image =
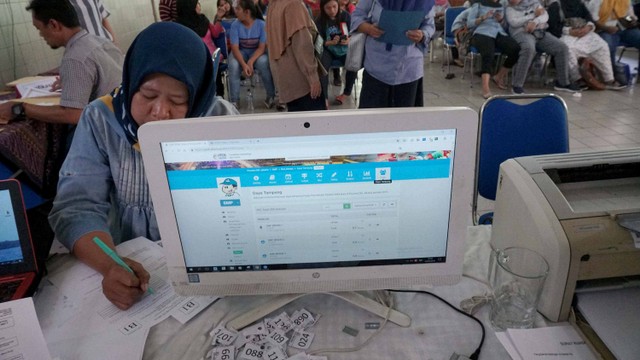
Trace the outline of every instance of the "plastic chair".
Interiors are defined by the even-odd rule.
[[[479,115],[479,129],[477,146],[475,183],[472,210],[474,224],[492,223],[492,214],[485,214],[478,220],[477,208],[479,195],[490,200],[495,200],[498,182],[499,167],[502,162],[508,159],[523,156],[559,153],[569,152],[568,116],[566,104],[562,98],[554,94],[500,95],[493,96],[482,105]]]
[[[451,64],[451,48],[456,47],[455,41],[455,37],[451,29],[455,19],[459,14],[463,12],[466,8],[461,6],[462,7],[450,7],[445,10],[445,19],[443,41],[443,63],[442,67],[444,70],[444,65],[447,64],[447,74],[451,73],[450,62]]]

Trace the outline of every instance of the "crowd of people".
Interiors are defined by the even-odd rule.
[[[101,0],[93,0],[93,21],[79,21],[80,12],[73,4],[77,0],[32,0],[26,10],[32,14],[34,25],[51,48],[66,47],[60,68],[61,105],[44,109],[34,105],[0,104],[0,118],[12,120],[22,115],[37,120],[77,125],[62,170],[49,221],[57,237],[78,258],[103,274],[103,293],[117,308],[128,309],[147,291],[150,274],[134,260],[124,259],[134,272],[128,272],[103,253],[93,239],[97,238],[112,248],[123,241],[141,236],[158,241],[160,236],[137,143],[137,129],[147,122],[196,117],[238,114],[240,80],[259,74],[266,91],[265,107],[276,106],[276,99],[290,111],[326,110],[330,101],[327,87],[332,74],[332,85],[345,87],[333,101],[341,105],[351,94],[358,72],[346,70],[344,83],[339,68],[347,58],[353,31],[366,34],[359,108],[423,106],[424,56],[447,7],[461,4],[439,0],[361,0],[356,4],[346,0],[218,0],[213,21],[203,14],[199,0],[161,0],[158,8],[163,21],[154,23],[139,33],[124,56],[114,43],[116,38]],[[454,22],[457,33],[466,30],[482,59],[481,73],[483,97],[491,96],[491,84],[506,90],[507,71],[513,71],[511,87],[514,93],[523,93],[526,75],[538,49],[554,56],[557,90],[579,92],[580,62],[589,58],[600,71],[602,80],[610,90],[623,87],[613,79],[615,48],[621,44],[640,48],[640,31],[630,0],[480,0],[464,4],[468,7]],[[229,102],[222,98],[225,89],[215,71],[212,55],[220,46],[228,46]],[[384,30],[386,20],[406,29],[394,32]],[[496,64],[495,51],[500,51],[505,60]],[[89,23],[99,26],[87,30]]]
[[[510,87],[503,82],[509,69],[513,71],[511,89],[514,94],[524,94],[524,84],[535,56],[543,52],[553,58],[556,78],[553,89],[560,91],[577,92],[590,87],[601,89],[620,90],[628,85],[615,80],[614,75],[616,50],[620,46],[640,48],[640,30],[633,4],[627,0],[473,0],[463,3],[467,8],[459,14],[453,22],[452,30],[456,37],[458,47],[473,46],[482,57],[482,91],[485,98],[492,96],[490,82],[504,91]],[[587,62],[592,65],[588,70],[582,64]],[[463,36],[468,32],[472,37]],[[593,83],[601,83],[602,87]]]

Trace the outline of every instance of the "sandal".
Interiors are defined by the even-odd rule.
[[[506,90],[507,88],[507,86],[503,84],[504,83],[498,81],[495,77],[491,77],[492,81],[498,88],[502,90]]]
[[[493,96],[494,95],[490,92],[486,93],[485,93],[481,96],[486,100]]]
[[[338,105],[342,105],[345,100],[348,96],[349,95],[342,94],[340,95],[338,95],[335,99],[335,103]]]

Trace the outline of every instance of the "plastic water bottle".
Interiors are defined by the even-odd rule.
[[[247,91],[246,98],[247,106],[247,110],[249,113],[253,113],[254,111],[253,94],[251,88],[248,88]]]

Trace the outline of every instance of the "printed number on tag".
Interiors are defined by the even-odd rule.
[[[275,330],[277,331],[273,331],[268,337],[267,340],[271,343],[278,346],[282,346],[282,345],[286,344],[289,339],[285,336],[285,333],[281,330]]]
[[[132,321],[132,322],[120,328],[120,332],[126,335],[128,335],[135,332],[137,330],[143,326],[139,323],[135,321]]]
[[[271,326],[276,329],[279,329],[286,333],[287,332],[291,329],[293,324],[292,323],[291,319],[286,312],[282,312],[282,313],[277,316],[278,317],[273,318],[268,321],[268,325]]]
[[[305,309],[300,309],[302,310],[297,311],[293,314],[291,318],[293,323],[295,327],[300,329],[305,328],[310,325],[316,322],[313,316],[309,311]]]
[[[212,344],[213,346],[217,343],[221,345],[228,345],[232,344],[238,335],[237,333],[228,330],[221,324],[209,333],[213,337]]]
[[[264,350],[262,346],[256,344],[250,343],[249,343],[245,345],[245,347],[241,350],[240,355],[241,360],[242,359],[251,360],[262,360],[263,358]]]
[[[184,304],[183,304],[181,308],[180,309],[183,313],[188,314],[190,313],[199,307],[199,304],[195,302],[192,300],[191,300]]]
[[[233,346],[223,346],[221,347],[215,347],[212,349],[212,353],[211,360],[234,360],[235,356],[235,347]]]
[[[290,346],[299,349],[305,350],[309,348],[313,340],[314,334],[309,332],[301,331],[295,331],[289,343]]]
[[[263,357],[264,360],[283,360],[288,359],[288,358],[284,352],[284,351],[277,347],[273,346],[266,348]]]

